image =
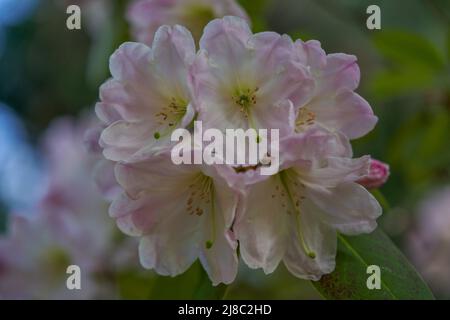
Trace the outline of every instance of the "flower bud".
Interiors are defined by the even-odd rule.
[[[381,187],[388,179],[390,173],[389,169],[389,165],[380,161],[375,159],[371,159],[369,171],[368,175],[357,181],[361,185],[368,189],[372,189]]]

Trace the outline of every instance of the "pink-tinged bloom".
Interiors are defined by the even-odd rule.
[[[198,120],[203,121],[204,128],[214,128],[224,131],[228,129],[280,129],[280,138],[292,132],[295,119],[295,106],[300,106],[309,100],[314,88],[313,80],[309,75],[306,67],[293,60],[294,45],[290,37],[272,32],[253,34],[245,20],[235,17],[228,16],[221,19],[216,19],[208,24],[200,41],[200,51],[191,70],[192,81],[195,92],[196,104],[199,113]]]
[[[380,161],[375,159],[371,159],[370,163],[370,167],[368,175],[357,181],[361,185],[368,189],[378,188],[385,184],[388,179],[390,173],[389,170],[389,165]]]
[[[280,147],[281,163],[280,172],[272,176],[262,176],[250,171],[244,174],[228,176],[231,185],[241,187],[243,182],[246,184],[246,196],[238,210],[236,221],[232,228],[240,244],[240,254],[250,268],[263,268],[266,274],[273,272],[282,260],[289,271],[299,278],[317,280],[324,274],[332,272],[335,266],[336,245],[337,241],[336,231],[351,235],[372,232],[376,227],[376,220],[381,214],[380,205],[370,193],[355,181],[367,174],[369,167],[369,156],[351,160],[351,148],[346,139],[339,134],[331,134],[321,129],[311,128],[305,133],[292,136],[282,141]]]
[[[410,234],[408,245],[408,252],[411,259],[433,290],[448,297],[450,293],[450,276],[449,272],[450,250],[450,186],[446,186],[428,197],[420,204],[416,220],[415,227]]]
[[[12,215],[8,234],[0,239],[0,298],[66,299],[116,298],[118,294],[114,282],[105,276],[121,270],[138,270],[136,243],[132,239],[120,237],[120,232],[108,215],[108,204],[99,191],[92,177],[99,155],[87,153],[85,149],[84,132],[93,122],[90,117],[79,122],[68,118],[59,119],[49,128],[44,138],[44,151],[48,174],[48,185],[43,198],[37,206],[39,210],[33,213],[32,219],[26,219]],[[81,268],[81,290],[68,290],[66,286],[67,267],[73,263]]]
[[[95,127],[98,123],[94,116],[90,115],[78,120],[67,118],[61,118],[54,122],[47,131],[44,137],[44,152],[48,170],[48,188],[45,195],[39,204],[40,211],[36,214],[57,216],[69,222],[76,232],[77,241],[83,249],[87,260],[92,264],[92,268],[99,270],[107,270],[115,265],[120,259],[121,252],[129,250],[133,241],[113,241],[120,232],[108,216],[108,202],[104,195],[108,190],[110,198],[117,195],[120,191],[114,176],[114,168],[112,162],[103,159],[100,154],[86,151],[86,132],[88,128]],[[135,266],[132,253],[130,256],[130,263],[123,261],[125,266]],[[99,176],[97,183],[92,176]]]
[[[235,129],[280,129],[280,137],[292,133],[295,116],[295,107],[303,104],[310,99],[310,95],[313,91],[313,80],[309,75],[305,66],[295,62],[293,58],[294,44],[288,36],[270,32],[265,32],[253,34],[245,20],[235,17],[226,17],[211,22],[207,25],[200,41],[200,52],[191,70],[193,86],[198,99],[196,103],[199,113],[198,119],[202,121],[205,128],[216,128],[223,131],[230,128]]]
[[[321,47],[319,42],[315,40],[304,42],[298,39],[295,44],[297,53],[297,58],[299,62],[308,66],[315,81],[315,86],[314,93],[311,100],[307,103],[301,106],[297,114],[296,127],[297,131],[301,131],[313,124],[318,124],[326,128],[331,131],[339,131],[343,133],[350,139],[358,138],[363,136],[373,129],[378,119],[374,114],[368,102],[353,91],[358,87],[360,78],[360,72],[355,56],[341,53],[329,54],[327,55]]]
[[[102,149],[99,143],[101,134],[105,128],[99,121],[95,121],[86,130],[84,136],[84,145],[88,153],[98,161],[93,169],[93,176],[99,190],[106,200],[112,201],[116,195],[120,193],[121,189],[115,178],[114,169],[115,162],[105,159],[102,155]]]
[[[113,288],[98,284],[93,277],[95,271],[89,258],[96,258],[92,256],[87,256],[83,251],[90,246],[90,242],[85,246],[81,246],[77,226],[71,224],[69,220],[53,215],[42,215],[33,219],[28,219],[13,215],[9,233],[6,237],[0,238],[0,298],[7,299],[88,299],[100,296],[115,297],[110,293]],[[68,290],[66,286],[67,275],[66,270],[70,264],[76,264],[82,269],[81,276],[82,290]]]
[[[197,165],[176,165],[171,162],[170,150],[149,157],[142,154],[129,161],[117,164],[116,169],[116,176],[120,184],[124,189],[124,193],[113,202],[110,208],[110,215],[117,219],[117,224],[122,231],[129,235],[141,238],[139,248],[140,261],[145,268],[154,269],[158,274],[174,276],[183,273],[198,258],[214,284],[232,282],[236,276],[238,261],[236,253],[237,244],[230,231],[239,196],[229,188],[214,167]]]
[[[154,149],[165,145],[170,142],[170,135],[173,130],[180,127],[186,127],[194,117],[195,111],[191,104],[192,97],[188,82],[188,69],[195,57],[195,44],[188,30],[180,26],[169,27],[164,25],[157,31],[152,48],[136,43],[124,43],[110,58],[110,69],[113,78],[102,85],[100,89],[100,96],[101,102],[97,103],[96,108],[97,115],[107,127],[101,134],[100,143],[104,149],[103,153],[107,159],[115,161],[124,160],[143,147]]]
[[[249,20],[246,13],[235,0],[139,0],[131,3],[127,13],[127,18],[131,26],[132,31],[137,41],[148,44],[152,43],[155,32],[162,25],[173,25],[178,24],[183,25],[191,31],[195,39],[199,40],[204,27],[211,20],[228,15],[237,16]]]

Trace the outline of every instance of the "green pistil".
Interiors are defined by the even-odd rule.
[[[303,236],[303,234],[301,230],[301,214],[299,209],[295,204],[295,202],[288,186],[287,179],[287,174],[284,170],[279,173],[280,180],[283,186],[287,193],[289,200],[291,204],[292,208],[294,208],[296,212],[296,220],[297,232],[299,236],[300,243],[307,256],[312,259],[315,259],[316,255],[316,253],[310,249],[305,240]]]
[[[243,94],[241,95],[240,95],[237,101],[237,104],[246,109],[248,109],[250,106],[250,99],[248,95]]]
[[[211,197],[210,202],[211,200],[211,212],[212,234],[212,238],[211,240],[207,240],[205,244],[206,248],[209,249],[214,245],[214,243],[216,236],[216,228],[215,213],[214,194],[214,186],[211,181],[211,192],[210,190]]]

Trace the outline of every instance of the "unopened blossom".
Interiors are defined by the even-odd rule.
[[[188,82],[188,69],[195,56],[195,44],[189,31],[183,27],[179,26],[169,27],[164,25],[156,33],[152,48],[140,43],[124,43],[110,58],[110,69],[113,78],[102,85],[100,89],[100,101],[96,106],[96,112],[100,120],[108,127],[101,133],[100,144],[107,159],[115,161],[123,160],[132,155],[143,147],[154,148],[163,146],[170,142],[170,135],[173,130],[179,127],[186,127],[193,119],[195,112],[191,103],[192,97]]]
[[[117,180],[124,190],[123,194],[114,201],[110,208],[110,215],[115,218],[120,229],[130,236],[140,237],[139,253],[141,264],[146,268],[155,270],[158,274],[174,276],[185,272],[194,261],[198,258],[214,284],[223,283],[230,283],[235,279],[238,264],[236,252],[237,244],[230,231],[238,200],[238,194],[230,189],[214,167],[206,165],[176,165],[171,161],[170,150],[154,155],[139,154],[126,162],[119,163],[116,168]]]
[[[390,173],[389,170],[389,165],[380,161],[375,159],[371,159],[369,171],[368,175],[357,181],[361,185],[368,189],[372,189],[381,187],[388,179]]]
[[[435,292],[448,297],[450,296],[450,276],[449,272],[450,250],[450,186],[446,186],[430,195],[420,204],[414,228],[409,235],[408,240],[408,253],[413,262]]]
[[[196,103],[199,113],[198,120],[203,121],[204,127],[222,130],[230,129],[280,129],[280,137],[292,132],[295,118],[296,106],[302,105],[309,100],[314,89],[314,83],[306,67],[293,59],[294,45],[290,37],[272,32],[252,33],[246,21],[240,18],[228,16],[221,19],[214,20],[207,25],[200,41],[200,51],[192,69],[192,79],[195,92]]]
[[[172,25],[179,24],[188,28],[193,34],[194,38],[198,41],[202,33],[203,29],[210,20],[228,15],[237,16],[249,20],[246,13],[235,0],[137,0],[130,4],[127,14],[127,18],[131,26],[132,31],[137,41],[148,44],[152,43],[156,30],[162,25]]]
[[[374,114],[368,102],[354,91],[358,87],[360,79],[360,70],[355,56],[341,53],[326,54],[318,41],[312,40],[305,42],[298,39],[295,43],[298,61],[308,66],[314,79],[315,85],[314,92],[310,100],[298,110],[295,123],[297,131],[301,131],[314,124],[318,124],[331,131],[338,131],[343,133],[350,139],[362,137],[373,129],[378,119]]]
[[[341,135],[333,134],[313,127],[305,133],[293,136],[283,141],[280,148],[281,166],[279,174],[271,176],[265,176],[249,171],[244,174],[228,176],[231,185],[238,186],[246,185],[246,195],[239,209],[233,230],[240,245],[240,254],[250,268],[261,268],[267,273],[272,273],[282,260],[290,272],[299,278],[317,280],[324,274],[334,271],[337,240],[336,231],[350,235],[372,232],[376,227],[376,220],[381,214],[380,205],[370,193],[355,181],[368,173],[370,160],[368,156],[352,160],[350,146]]]

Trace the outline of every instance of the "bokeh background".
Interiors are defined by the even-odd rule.
[[[361,71],[361,84],[358,92],[369,101],[379,119],[378,125],[368,136],[353,142],[355,156],[367,154],[390,164],[391,177],[377,195],[386,209],[379,224],[417,267],[430,285],[438,298],[450,298],[450,144],[450,0],[241,0],[241,4],[251,16],[254,31],[273,30],[297,38],[319,40],[326,52],[343,52],[357,55]],[[129,27],[124,17],[127,0],[107,0],[71,1],[81,6],[83,29],[70,31],[66,27],[66,8],[70,1],[58,0],[0,0],[0,232],[6,233],[11,214],[33,215],[35,204],[45,192],[48,182],[46,157],[42,147],[42,137],[54,121],[62,116],[79,117],[92,109],[98,98],[98,87],[108,76],[108,58],[119,44],[130,39]],[[321,299],[311,284],[294,278],[281,266],[270,276],[242,267],[238,279],[230,288],[227,298],[284,299]],[[118,280],[121,298],[189,298],[200,275],[199,268],[196,264],[189,272],[178,279],[157,278],[149,270],[136,275],[125,275]],[[366,7],[375,3],[381,7],[382,30],[366,29]],[[415,244],[419,236],[427,238],[420,251]]]

